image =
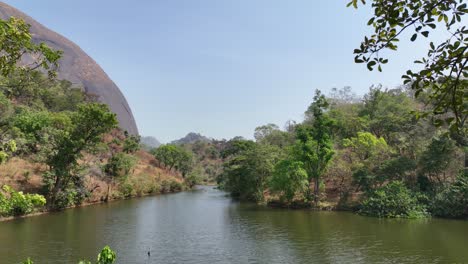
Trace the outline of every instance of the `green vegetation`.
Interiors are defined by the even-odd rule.
[[[378,53],[385,50],[396,50],[400,35],[404,32],[414,30],[410,41],[414,41],[421,35],[427,38],[431,31],[442,25],[449,33],[448,41],[438,44],[430,43],[428,57],[415,62],[424,66],[418,72],[408,71],[403,77],[404,86],[397,89],[385,89],[373,86],[362,99],[356,97],[347,86],[342,90],[334,89],[327,99],[317,91],[314,101],[305,113],[306,118],[301,124],[289,123],[285,132],[272,123],[255,129],[255,142],[232,140],[228,145],[224,158],[224,170],[219,179],[220,185],[236,196],[258,201],[256,194],[268,194],[267,200],[290,204],[295,200],[307,204],[312,198],[309,194],[313,188],[314,205],[320,208],[320,201],[331,202],[344,208],[353,208],[363,214],[384,217],[400,217],[413,218],[434,215],[448,217],[468,217],[468,204],[466,200],[466,171],[467,129],[466,122],[468,115],[466,98],[468,64],[466,28],[461,19],[468,11],[467,4],[460,0],[425,1],[415,0],[402,0],[394,1],[370,0],[374,13],[368,23],[374,30],[374,34],[364,39],[359,48],[354,50],[356,63],[365,63],[370,71],[376,68],[380,71],[388,61]],[[266,169],[262,162],[267,157],[247,156],[248,152],[266,145],[279,147],[273,152],[280,157]],[[311,184],[305,190],[303,183],[304,171]],[[348,5],[357,8],[359,2],[366,4],[365,0],[353,0]],[[260,183],[270,181],[268,186]]]
[[[27,214],[32,213],[35,209],[43,207],[46,203],[46,199],[42,195],[36,194],[23,194],[23,192],[18,192],[12,189],[10,186],[4,185],[0,193],[0,216],[18,216]]]
[[[438,127],[429,120],[415,118],[412,113],[425,106],[425,101],[415,97],[411,90],[405,88],[387,89],[372,87],[362,99],[354,97],[349,88],[335,89],[331,95],[326,97],[317,92],[312,103],[305,113],[305,120],[301,123],[288,123],[284,132],[272,123],[255,129],[255,141],[236,138],[224,143],[221,153],[223,169],[218,178],[219,185],[236,197],[257,202],[267,202],[273,205],[331,207],[356,210],[362,214],[383,217],[394,217],[417,218],[432,215],[448,217],[467,217],[466,188],[466,173],[463,169],[464,148],[449,136],[450,125]]]
[[[153,150],[152,152],[155,158],[159,161],[161,166],[164,166],[171,170],[174,168],[175,170],[181,172],[184,178],[192,169],[192,153],[186,150],[182,147],[178,145],[168,144],[167,145],[163,145]]]
[[[426,208],[423,202],[425,197],[421,195],[414,194],[400,181],[394,181],[382,187],[369,191],[366,198],[363,201],[359,213],[366,215],[374,215],[380,217],[392,217],[415,218],[419,218],[427,216]]]
[[[0,194],[1,216],[6,216],[27,214],[39,209],[58,210],[82,204],[87,201],[103,201],[152,193],[169,192],[183,190],[186,185],[175,178],[180,177],[178,173],[172,174],[163,169],[153,165],[149,154],[140,151],[140,137],[119,130],[116,115],[110,111],[107,105],[97,102],[96,98],[87,94],[79,87],[74,87],[69,81],[56,79],[56,68],[62,52],[53,50],[43,43],[37,44],[33,42],[28,26],[21,20],[12,18],[7,21],[0,20],[0,40],[2,44],[0,60],[0,164],[5,170],[0,172],[0,187],[8,183],[11,187],[4,187],[4,192]],[[170,164],[184,176],[189,173],[191,157],[187,152],[179,151],[176,164]],[[13,167],[13,163],[31,167],[36,164],[34,171],[20,167],[14,171],[25,169],[19,176],[14,172],[9,174],[7,169]],[[28,54],[36,60],[25,66],[19,64],[23,54]],[[13,189],[22,190],[38,194],[24,194]],[[29,181],[31,176],[38,177],[33,185]]]
[[[382,65],[387,63],[388,59],[378,55],[387,50],[397,50],[400,37],[405,33],[411,33],[410,41],[414,42],[421,36],[427,38],[437,27],[445,29],[447,33],[447,39],[441,43],[431,43],[426,57],[414,62],[421,65],[420,70],[416,72],[409,70],[402,76],[404,84],[410,86],[418,98],[424,98],[432,106],[417,114],[422,117],[432,114],[435,125],[439,127],[445,125],[449,126],[447,133],[459,144],[464,146],[468,145],[467,138],[468,129],[465,124],[468,114],[466,89],[468,84],[468,42],[467,37],[468,29],[462,19],[468,12],[468,5],[462,0],[402,0],[394,1],[390,4],[384,0],[372,0],[371,5],[374,12],[368,23],[374,30],[374,34],[364,39],[359,48],[354,50],[356,63],[365,63],[368,69],[373,70],[376,65],[378,70],[382,72]],[[359,2],[365,4],[366,0],[352,0],[348,5],[357,8]]]

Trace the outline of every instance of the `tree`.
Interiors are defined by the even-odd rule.
[[[467,136],[468,128],[465,124],[468,116],[467,90],[468,84],[468,37],[467,39],[468,29],[462,21],[462,17],[468,13],[467,4],[462,0],[373,0],[371,5],[374,13],[367,24],[374,28],[374,33],[369,37],[365,37],[359,48],[354,50],[356,63],[365,63],[370,71],[376,66],[380,72],[383,64],[387,63],[388,59],[381,57],[381,53],[385,50],[397,50],[399,38],[405,32],[413,30],[410,40],[414,41],[421,35],[427,38],[432,30],[439,26],[444,27],[449,35],[448,39],[437,45],[431,41],[427,57],[414,62],[423,65],[422,70],[415,72],[409,70],[402,77],[405,84],[410,84],[417,97],[424,91],[428,93],[432,106],[431,112],[435,119],[435,124],[439,126],[446,122],[450,127],[450,134],[460,145],[464,146],[468,145]],[[359,1],[365,4],[366,0],[352,0],[347,6],[353,5],[357,9]],[[427,116],[427,112],[422,115]]]
[[[126,137],[123,143],[123,151],[128,154],[133,153],[134,153],[140,149],[140,143],[141,139],[139,135],[129,135],[128,132],[125,131],[125,137]]]
[[[353,137],[348,139],[343,139],[343,146],[346,147],[351,148],[356,157],[361,161],[366,160],[376,155],[385,154],[389,152],[389,148],[384,138],[382,137],[377,137],[371,133],[367,132],[358,132],[357,137]],[[378,156],[381,158],[383,156]]]
[[[104,167],[104,172],[108,175],[113,178],[123,177],[127,176],[135,165],[136,161],[135,157],[126,153],[118,152],[112,156]]]
[[[238,137],[239,138],[234,138],[228,141],[225,147],[221,152],[221,156],[223,159],[227,159],[228,157],[236,155],[243,151],[245,151],[251,149],[255,147],[255,142],[250,140],[248,140]]]
[[[371,190],[379,181],[380,183],[385,179],[377,179],[377,172],[384,161],[390,157],[391,150],[383,137],[379,138],[368,132],[358,132],[357,136],[343,140],[343,146],[349,149],[350,153],[347,157],[352,168],[354,183],[357,184],[357,189],[364,188],[364,190]]]
[[[7,76],[12,73],[18,71],[23,74],[25,74],[40,68],[44,69],[48,72],[49,76],[54,77],[56,73],[55,70],[58,66],[58,60],[60,59],[62,52],[53,50],[43,43],[37,44],[32,41],[32,37],[29,31],[30,25],[26,24],[22,19],[12,17],[8,20],[0,20],[0,43],[2,43],[1,47],[0,64],[0,72],[2,76]],[[18,63],[25,54],[28,54],[35,58],[32,64],[22,67],[18,67]]]
[[[395,143],[397,141],[396,137],[397,133],[409,130],[416,122],[416,120],[411,112],[417,109],[411,99],[400,89],[383,90],[381,87],[371,87],[369,92],[364,96],[363,107],[359,114],[362,120],[362,124],[365,128],[367,130],[379,137],[384,137],[389,142]]]
[[[74,187],[82,182],[79,172],[80,165],[78,161],[83,157],[83,152],[92,150],[101,140],[102,136],[116,127],[117,123],[116,115],[110,111],[107,105],[97,103],[81,104],[76,112],[69,113],[70,122],[63,126],[65,124],[60,124],[53,128],[49,128],[44,131],[43,152],[44,162],[51,168],[48,177],[44,177],[45,185],[49,187],[50,206],[55,207],[62,207],[58,198],[62,197],[61,193],[71,186]]]
[[[420,181],[423,180],[423,182],[428,181],[433,184],[443,185],[448,179],[450,175],[449,170],[451,166],[456,164],[454,158],[456,152],[456,148],[455,144],[453,140],[446,136],[442,136],[433,138],[430,143],[425,150],[421,155],[418,162],[419,164],[419,175]],[[454,169],[457,171],[458,167]]]
[[[275,165],[279,157],[279,149],[275,146],[260,144],[254,144],[253,146],[244,150],[240,151],[233,155],[223,163],[223,173],[221,176],[220,182],[224,189],[230,192],[234,197],[238,197],[242,199],[254,201],[261,201],[265,198],[263,194],[267,187]]]
[[[24,76],[36,69],[41,68],[47,71],[50,77],[54,77],[56,73],[55,70],[58,65],[58,61],[61,56],[61,52],[53,50],[43,43],[37,44],[32,41],[32,37],[29,31],[30,26],[26,24],[23,20],[12,17],[8,20],[0,20],[0,41],[1,45],[0,52],[0,75],[6,77],[16,72]],[[12,107],[3,93],[0,93],[0,163],[4,162],[12,152],[16,151],[16,143],[1,127],[5,125],[4,123],[7,116],[11,115]],[[34,59],[32,64],[21,67],[17,66],[24,54],[32,55]]]
[[[320,179],[327,167],[334,153],[332,145],[331,133],[332,121],[325,113],[329,106],[328,102],[318,89],[314,97],[314,101],[309,107],[306,113],[310,118],[311,126],[304,125],[296,127],[296,132],[297,142],[295,148],[295,153],[296,159],[302,162],[308,175],[310,184],[314,186],[314,199],[316,204],[319,198],[320,184]]]
[[[13,107],[9,100],[5,97],[3,93],[0,92],[0,164],[5,163],[9,156],[17,150],[16,143],[7,132],[8,128],[8,122],[11,117],[13,113]]]
[[[183,148],[182,146],[173,144],[168,144],[166,145],[162,145],[156,149],[153,150],[152,153],[157,160],[170,170],[174,168],[181,173],[185,177],[188,172],[192,169],[192,165],[193,157],[192,153]]]
[[[255,130],[254,137],[258,143],[275,145],[281,148],[283,148],[293,143],[294,139],[292,133],[285,132],[280,130],[278,126],[274,124],[268,124],[256,128]]]
[[[306,172],[303,167],[303,163],[298,161],[283,160],[276,164],[274,171],[269,184],[271,192],[280,194],[281,200],[286,200],[286,202],[291,203],[296,195],[298,194],[302,195],[305,194],[308,188],[308,176]]]

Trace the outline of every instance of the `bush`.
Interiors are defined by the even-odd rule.
[[[84,191],[78,188],[67,188],[57,193],[55,199],[55,203],[53,209],[59,210],[77,205],[79,205],[83,202],[87,195]]]
[[[431,207],[431,210],[434,215],[444,217],[452,217],[457,218],[468,217],[468,174],[462,173],[457,179],[456,181],[441,192],[436,195]]]
[[[130,183],[126,182],[125,182],[121,184],[119,189],[123,196],[126,198],[132,197],[135,193],[134,194],[134,189],[132,185]]]
[[[114,264],[117,258],[116,254],[109,246],[105,246],[98,255],[96,264]],[[29,257],[26,261],[22,262],[22,264],[33,264],[33,262]],[[92,262],[83,260],[78,263],[79,264],[92,264],[90,263]]]
[[[179,182],[175,180],[172,180],[170,183],[170,192],[178,192],[183,190],[183,187],[182,183]]]
[[[170,192],[170,182],[166,180],[163,180],[161,183],[160,192],[162,193],[166,193]]]
[[[5,185],[2,189],[4,193],[0,192],[0,216],[17,216],[32,213],[36,209],[42,207],[46,204],[46,200],[43,195],[35,194],[23,194],[23,192],[18,192],[14,190],[9,186]]]
[[[111,157],[108,162],[104,167],[104,172],[108,175],[114,177],[122,177],[127,176],[134,167],[137,161],[135,157],[131,155],[119,152]]]
[[[163,180],[161,183],[160,191],[161,193],[165,193],[178,192],[183,190],[183,184],[175,180]]]
[[[364,215],[382,217],[387,217],[391,218],[395,217],[408,218],[420,218],[428,216],[425,205],[421,202],[425,199],[425,196],[418,194],[412,194],[410,190],[400,181],[395,181],[369,192],[366,198],[362,203],[359,213]]]

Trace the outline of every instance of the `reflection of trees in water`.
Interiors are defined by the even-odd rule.
[[[296,260],[332,263],[347,263],[351,262],[366,263],[384,263],[413,262],[432,263],[460,261],[468,258],[466,250],[466,234],[468,234],[468,223],[463,221],[431,220],[416,220],[382,219],[358,216],[350,213],[338,212],[318,212],[297,210],[270,209],[266,208],[242,204],[227,211],[232,222],[231,233],[241,232],[245,243],[251,248],[262,252],[262,259],[271,259],[270,263],[280,263],[276,261],[280,256],[292,262]],[[264,249],[269,246],[273,249]]]

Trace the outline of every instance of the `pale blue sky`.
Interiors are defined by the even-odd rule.
[[[281,128],[288,119],[301,121],[305,110],[312,100],[314,90],[319,89],[327,93],[334,87],[351,86],[356,93],[364,94],[370,85],[380,83],[391,88],[401,83],[400,77],[412,64],[414,60],[424,55],[428,45],[424,40],[401,46],[399,53],[391,56],[389,64],[382,73],[370,72],[362,65],[354,64],[352,51],[370,30],[365,24],[371,15],[369,9],[356,10],[345,7],[347,0],[314,1],[308,0],[88,0],[73,1],[52,0],[10,0],[5,2],[18,8],[53,30],[71,39],[98,62],[124,93],[131,107],[141,134],[155,136],[164,143],[179,138],[192,131],[216,138],[229,138],[239,135],[252,139],[254,127],[268,123],[277,123]]]

